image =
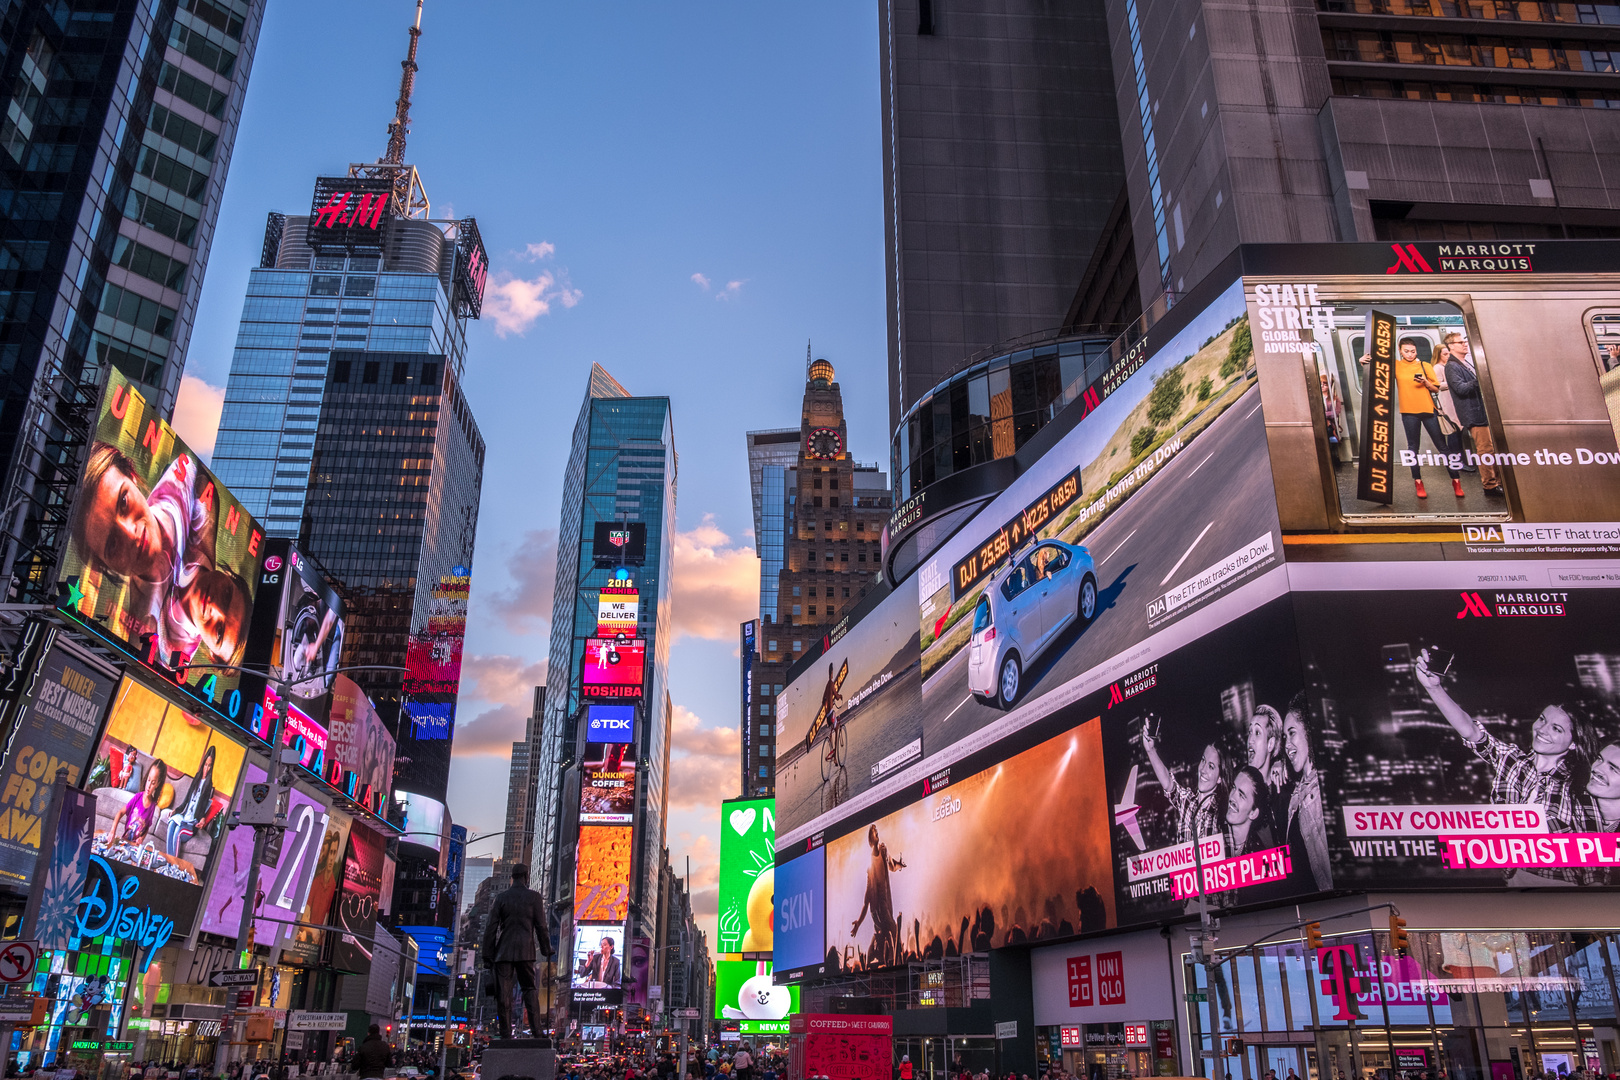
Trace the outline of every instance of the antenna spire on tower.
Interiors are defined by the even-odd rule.
[[[811,340],[807,338],[806,370],[807,374],[812,361]]]
[[[410,111],[415,77],[418,67],[416,60],[421,28],[423,0],[417,0],[415,24],[408,31],[410,37],[407,56],[402,63],[402,75],[395,117],[388,125],[389,138],[383,164],[403,164],[410,119]]]

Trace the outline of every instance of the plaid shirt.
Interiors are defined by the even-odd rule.
[[[1197,792],[1178,782],[1174,782],[1167,794],[1171,808],[1176,818],[1178,843],[1192,840],[1197,836],[1215,834],[1220,831],[1217,821],[1215,792],[1200,796]]]
[[[1579,813],[1570,785],[1570,776],[1567,764],[1562,758],[1551,773],[1538,772],[1534,754],[1507,744],[1481,727],[1481,740],[1470,745],[1474,752],[1494,769],[1490,801],[1497,804],[1538,804],[1544,806],[1552,831],[1570,831]]]

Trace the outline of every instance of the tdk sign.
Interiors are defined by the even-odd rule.
[[[634,743],[634,706],[620,705],[590,705],[588,712],[587,741],[594,743]]]

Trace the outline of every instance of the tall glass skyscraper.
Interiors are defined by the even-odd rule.
[[[565,804],[565,790],[578,799],[579,785],[563,781],[584,741],[578,725],[583,709],[581,681],[587,641],[597,635],[599,590],[610,583],[615,570],[594,568],[592,546],[597,522],[642,523],[646,528],[646,562],[633,573],[639,593],[639,636],[646,640],[647,669],[636,735],[637,787],[633,860],[629,893],[632,932],[654,938],[659,874],[665,837],[665,799],[671,717],[668,683],[670,590],[677,470],[670,403],[668,397],[635,397],[602,368],[593,363],[564,478],[544,721],[532,768],[538,769],[532,880],[564,910],[574,885],[571,869],[577,822]]]
[[[788,509],[789,473],[798,465],[800,428],[755,430],[746,433],[756,547],[760,561],[760,618],[762,625],[768,613],[774,615],[777,604],[778,577],[783,565],[789,514]]]
[[[166,417],[175,402],[264,8],[264,0],[12,0],[0,4],[0,262],[0,505],[7,507],[0,570],[15,575],[17,599],[43,600],[51,585],[94,404],[111,366],[138,383]]]

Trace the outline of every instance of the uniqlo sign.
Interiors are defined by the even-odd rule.
[[[1123,957],[1119,950],[1095,955],[1072,956],[1067,959],[1069,1002],[1070,1007],[1088,1007],[1096,1005],[1122,1005],[1126,1003]]]
[[[1069,1003],[1071,1007],[1087,1007],[1096,1004],[1092,977],[1090,956],[1078,956],[1067,959],[1068,971]]]

